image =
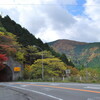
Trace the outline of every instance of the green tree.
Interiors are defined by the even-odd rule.
[[[69,65],[69,62],[65,54],[63,54],[65,53],[61,54],[60,58],[65,64]]]
[[[96,81],[100,80],[100,68],[84,68],[84,69],[80,71],[79,75],[82,77],[83,77],[84,80],[91,81]]]
[[[32,77],[32,67],[29,65],[25,65],[24,69],[23,74],[24,79],[31,79]]]
[[[25,49],[25,54],[24,55],[25,59],[25,63],[30,65],[34,63],[34,61],[41,58],[41,55],[36,54],[40,51],[36,48],[36,47],[28,45]]]
[[[47,59],[43,59],[44,71],[44,76],[46,77],[50,77],[48,78],[53,77],[63,77],[61,76],[65,75],[66,66],[60,59],[56,58],[45,58]],[[42,59],[39,59],[35,61],[33,65],[32,63],[32,67],[31,65],[33,73],[33,78],[41,78],[42,68]]]

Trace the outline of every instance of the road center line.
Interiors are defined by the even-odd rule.
[[[55,86],[43,85],[31,84],[19,83],[11,83],[14,84],[19,84],[28,85],[35,86],[48,87],[55,88],[64,89],[71,90],[80,91],[89,92],[96,93],[100,93],[100,91],[94,91],[81,89],[71,88],[61,87]]]
[[[42,92],[37,91],[28,89],[15,86],[5,85],[6,86],[19,89],[32,92],[46,96],[47,96],[54,99],[59,100],[63,100],[63,99],[50,95],[46,94]]]

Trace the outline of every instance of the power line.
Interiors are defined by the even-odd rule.
[[[0,4],[1,5],[50,5],[53,6],[51,5],[60,6],[62,5],[63,6],[100,6],[100,4],[94,5],[83,5],[79,4],[81,5],[77,4]]]

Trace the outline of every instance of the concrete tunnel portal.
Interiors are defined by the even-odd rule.
[[[11,68],[9,66],[5,65],[5,69],[4,67],[1,71],[0,69],[0,82],[7,82],[12,81],[13,77],[13,74]]]
[[[17,61],[12,57],[9,56],[9,60],[8,61],[3,63],[4,64],[0,63],[0,82],[6,82],[15,81],[21,78],[23,78],[23,76],[22,72],[24,67],[23,68],[23,64],[22,64]]]

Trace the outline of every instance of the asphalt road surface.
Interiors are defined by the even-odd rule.
[[[59,83],[43,82],[10,82],[8,83],[0,83],[0,100],[100,100],[100,84],[90,84],[74,83]]]

